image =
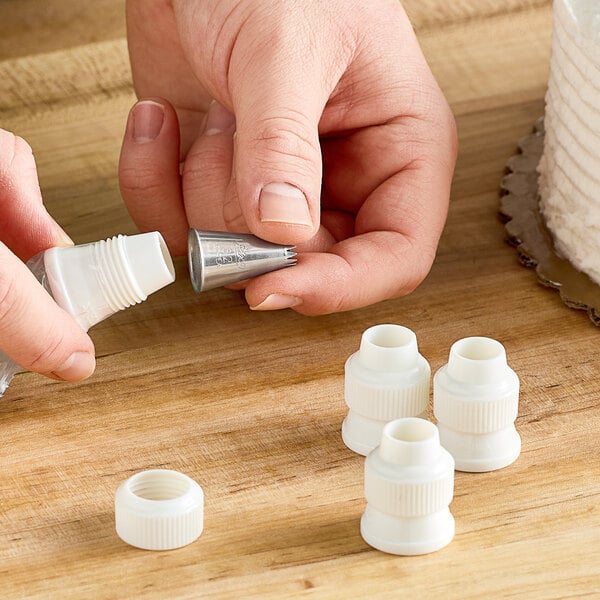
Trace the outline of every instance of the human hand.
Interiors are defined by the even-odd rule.
[[[160,229],[174,253],[185,253],[188,227],[250,232],[269,241],[298,245],[298,266],[266,274],[246,283],[246,298],[251,308],[263,310],[291,307],[304,314],[321,314],[356,308],[411,292],[429,272],[445,220],[457,145],[453,116],[423,57],[410,24],[398,0],[308,0],[294,3],[269,0],[128,0],[128,36],[133,75],[139,101],[130,114],[121,154],[120,177],[122,193],[132,216],[142,231]]]
[[[9,132],[0,129],[0,202],[3,214],[0,220],[0,349],[22,367],[58,379],[74,381],[90,376],[95,367],[94,348],[91,340],[74,320],[54,302],[22,261],[50,247],[72,245],[71,240],[45,210],[39,187],[35,162],[31,149],[25,141]]]

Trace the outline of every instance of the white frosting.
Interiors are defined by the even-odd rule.
[[[548,226],[553,234],[556,250],[568,259],[575,267],[588,274],[595,282],[600,284],[600,0],[554,0],[554,27],[550,76],[546,102],[544,153],[538,167],[539,174],[540,206]]]
[[[571,33],[576,36],[581,36],[580,43],[584,43],[589,44],[591,49],[599,52],[597,45],[600,40],[600,4],[595,0],[559,0],[555,2],[555,13],[558,17],[558,20],[564,23],[569,28]]]

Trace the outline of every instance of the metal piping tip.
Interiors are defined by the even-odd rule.
[[[250,234],[224,232],[190,229],[188,239],[188,255],[190,274],[194,290],[198,293],[233,283],[296,264],[296,254],[293,250],[294,246],[284,246],[268,242]]]

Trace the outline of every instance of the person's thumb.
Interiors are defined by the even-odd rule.
[[[91,375],[95,367],[94,347],[92,341],[75,321],[53,301],[49,294],[42,288],[29,270],[5,245],[0,242],[0,349],[25,369],[41,373],[54,378],[72,381],[83,379]]]
[[[22,139],[0,128],[0,202],[4,215],[0,222],[0,282],[0,349],[22,367],[59,379],[74,381],[90,376],[95,367],[94,348],[91,340],[74,320],[54,302],[22,261],[52,246],[72,245],[72,242],[44,208],[37,178],[36,166],[30,146]]]
[[[343,15],[343,4],[289,2],[256,2],[252,0],[178,0],[173,6],[184,54],[199,80],[219,103],[234,114],[236,126],[234,139],[232,180],[224,206],[224,220],[233,230],[242,218],[252,233],[270,241],[282,243],[302,243],[312,238],[319,229],[322,164],[319,136],[319,124],[326,104],[352,59],[355,42],[340,20]]]
[[[229,88],[236,120],[233,173],[235,188],[243,215],[251,231],[260,237],[277,243],[300,243],[313,237],[318,230],[320,219],[320,197],[322,165],[318,126],[325,104],[333,86],[321,53],[307,51],[308,39],[296,28],[279,23],[278,35],[273,35],[272,43],[256,44],[256,36],[261,33],[250,29],[251,20],[238,37],[229,72]]]
[[[321,158],[317,128],[320,115],[318,107],[305,102],[294,84],[288,81],[272,81],[257,87],[251,85],[244,74],[245,81],[240,84],[239,103],[235,108],[237,126],[235,142],[233,175],[235,179],[235,188],[244,217],[251,231],[260,237],[278,243],[298,243],[310,239],[317,231],[320,219]]]

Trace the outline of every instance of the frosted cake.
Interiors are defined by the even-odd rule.
[[[600,285],[600,0],[554,0],[554,26],[549,84],[546,99],[544,152],[538,167],[539,177],[540,209],[553,236],[556,251]]]

